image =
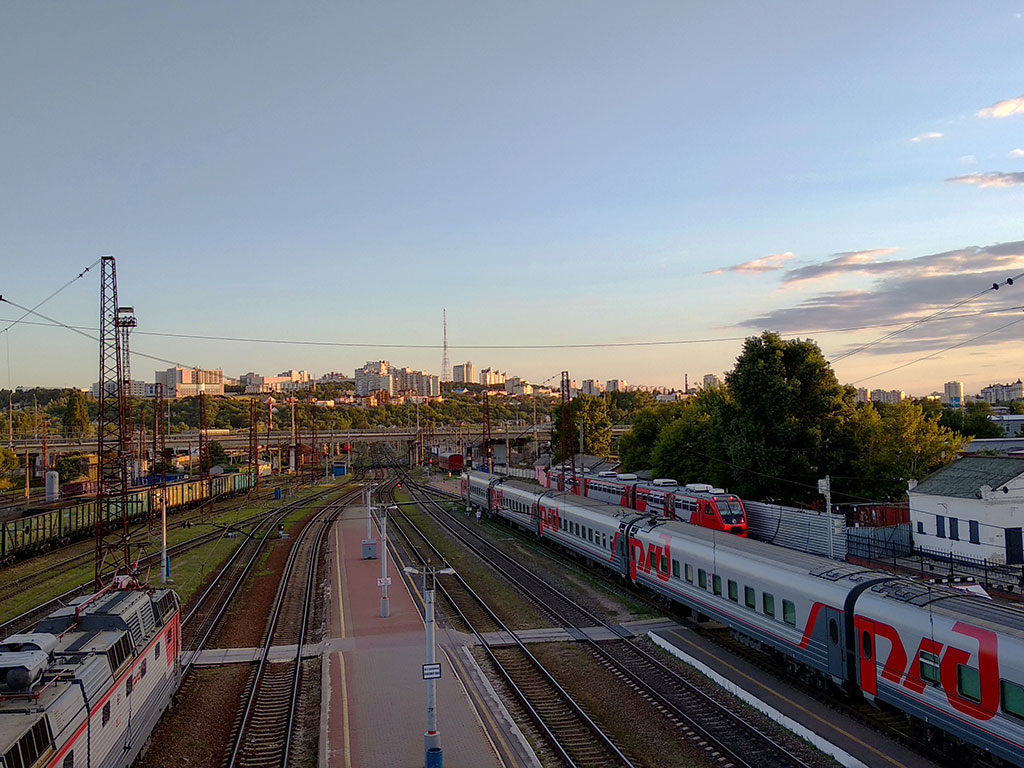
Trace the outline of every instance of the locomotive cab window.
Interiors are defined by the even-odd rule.
[[[1005,680],[1000,681],[1002,709],[1005,713],[1012,716],[1020,719],[1024,719],[1024,686]]]
[[[922,680],[932,685],[938,686],[941,684],[940,679],[939,656],[922,650],[919,657],[919,673]]]
[[[794,603],[788,600],[783,600],[783,619],[785,623],[791,626],[796,626],[796,612]]]
[[[981,694],[980,675],[978,670],[964,665],[957,665],[957,687],[958,691],[963,697],[975,702],[981,702]]]

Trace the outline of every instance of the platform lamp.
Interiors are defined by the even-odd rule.
[[[435,585],[436,575],[455,574],[454,569],[449,567],[435,568],[428,563],[420,568],[406,566],[403,570],[407,573],[422,576],[422,588],[424,600],[424,618],[426,633],[426,660],[422,668],[422,677],[426,682],[427,728],[424,738],[426,768],[443,768],[443,754],[440,744],[440,735],[437,729],[436,702],[436,680],[441,677],[440,664],[436,663],[435,648],[435,626],[434,617]]]

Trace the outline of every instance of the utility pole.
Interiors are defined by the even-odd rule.
[[[379,581],[382,592],[381,592],[380,615],[383,618],[388,618],[390,614],[388,591],[390,580],[387,573],[387,562],[388,558],[387,545],[387,521],[390,507],[382,506],[378,510],[378,518],[380,523],[381,543],[381,551],[380,555],[381,563],[381,577]]]
[[[833,536],[833,531],[831,511],[831,499],[830,476],[826,474],[826,477],[818,480],[818,489],[820,493],[824,494],[826,501],[827,545],[828,547],[828,558],[834,559]]]

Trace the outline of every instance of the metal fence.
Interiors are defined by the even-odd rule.
[[[880,527],[855,527],[845,529],[848,556],[871,560],[889,560],[910,555],[913,551],[911,528],[909,522],[896,525]]]
[[[823,512],[760,502],[744,501],[750,537],[785,547],[828,557],[829,551],[829,518],[831,518],[833,558],[844,559],[847,552],[845,520],[843,515],[835,514],[827,515]]]
[[[503,465],[494,465],[494,473],[528,480],[535,480],[534,470],[530,469],[510,467]]]

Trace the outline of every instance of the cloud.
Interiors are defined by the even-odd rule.
[[[759,329],[768,328],[785,333],[805,333],[819,329],[837,329],[889,323],[909,323],[925,317],[1024,270],[1024,244],[1024,240],[981,247],[975,246],[906,259],[883,261],[867,256],[870,252],[839,254],[822,264],[791,270],[783,279],[797,280],[816,267],[819,271],[813,277],[855,271],[875,278],[868,288],[825,292],[808,298],[795,305],[772,310],[744,321],[742,327]],[[990,291],[952,311],[950,315],[971,315],[950,320],[925,323],[869,350],[864,354],[889,354],[939,350],[994,329],[1024,315],[1018,308],[1005,315],[975,314],[980,310],[990,310],[1002,305],[1004,287],[994,299]],[[1021,329],[1019,324],[973,342],[974,348],[1020,339]],[[1024,296],[1017,296],[1015,285],[1004,298],[1019,307]],[[874,338],[894,329],[878,328],[866,332]]]
[[[881,248],[867,250],[836,253],[827,261],[790,270],[783,277],[783,283],[790,283],[825,279],[847,273],[881,272],[893,268],[889,265],[897,265],[901,262],[880,261],[878,257],[891,255],[898,252],[900,248]]]
[[[1024,172],[989,172],[985,173],[975,173],[958,176],[947,179],[947,181],[974,185],[984,188],[1000,188],[1024,185]]]
[[[945,134],[938,132],[927,132],[913,137],[908,141],[911,143],[920,143],[937,140],[943,138]]]
[[[977,156],[969,154],[969,155],[960,156],[959,160],[960,164],[968,167],[977,165]]]
[[[1024,158],[1024,149],[1017,148],[1010,151],[1009,157],[1014,158]]]
[[[767,256],[747,262],[706,272],[705,274],[717,275],[729,272],[744,274],[759,274],[784,269],[783,262],[794,259],[794,253],[784,252]]]
[[[984,118],[1003,118],[1010,117],[1016,114],[1024,114],[1024,94],[1018,97],[998,102],[989,107],[983,109],[976,113],[977,117]]]

